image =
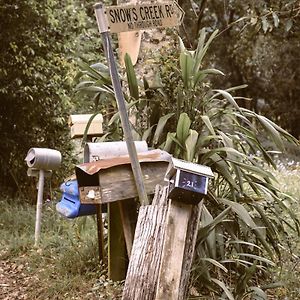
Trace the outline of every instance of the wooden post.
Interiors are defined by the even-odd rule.
[[[189,205],[173,201],[170,201],[167,219],[166,221],[165,240],[161,262],[156,295],[154,300],[162,300],[166,299],[171,300],[186,300],[189,288],[189,280],[194,253],[202,205],[202,203],[197,205]]]
[[[126,272],[128,264],[128,258],[126,248],[124,235],[122,225],[119,203],[117,202],[113,202],[108,204],[108,278],[114,281],[119,281],[124,280],[126,276]]]
[[[170,201],[168,205],[167,194],[167,187],[162,190],[156,190],[156,196],[150,206],[145,206],[141,207],[139,214],[135,233],[133,246],[124,288],[122,300],[182,300],[186,299],[189,288],[189,279],[194,253],[202,203],[202,202],[197,205],[191,205]]]
[[[105,256],[104,241],[103,226],[102,213],[102,209],[101,204],[97,204],[96,207],[96,211],[97,229],[98,239],[98,243],[99,259],[100,263],[105,263]]]
[[[189,219],[191,215],[192,205],[189,205],[170,200],[166,222],[166,226],[164,244],[162,251],[162,257],[159,274],[157,291],[155,299],[160,300],[168,299],[169,300],[179,300],[179,291],[182,273],[182,269],[184,258],[184,254],[186,242],[186,236],[188,228]]]
[[[136,199],[126,199],[128,200],[119,201],[120,211],[123,228],[128,258],[130,258],[130,254],[131,255],[133,242],[137,219],[137,206],[135,200]]]
[[[182,266],[182,272],[180,285],[179,290],[179,295],[178,299],[187,299],[190,285],[190,274],[193,261],[196,243],[198,230],[200,225],[200,218],[203,206],[203,200],[197,205],[193,205],[191,215],[189,221],[186,237],[186,241],[184,254],[184,258]]]
[[[154,205],[142,206],[139,212],[133,246],[128,269],[122,299],[125,300],[153,300],[156,292],[157,281],[164,238],[165,223],[167,212],[167,207],[166,203],[167,199],[166,191],[160,195],[160,203]]]

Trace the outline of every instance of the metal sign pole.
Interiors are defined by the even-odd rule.
[[[98,27],[100,32],[103,44],[106,57],[109,65],[110,73],[120,116],[126,142],[133,172],[140,201],[141,205],[147,205],[149,203],[143,180],[143,177],[132,135],[130,126],[129,119],[126,108],[125,101],[114,57],[113,50],[111,45],[109,32],[108,27],[105,16],[104,8],[102,3],[98,3],[94,5],[94,6]]]

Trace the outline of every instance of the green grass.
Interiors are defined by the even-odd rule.
[[[300,274],[300,236],[293,232],[287,227],[287,232],[289,236],[282,245],[282,252],[281,265],[274,272],[275,279],[282,281],[286,287],[275,290],[276,299],[300,299],[300,280],[299,282]],[[281,190],[287,194],[294,197],[296,201],[290,204],[290,208],[300,219],[300,164],[294,162],[292,163],[278,164],[278,169],[274,172]]]
[[[63,219],[56,213],[54,205],[45,205],[43,209],[43,219],[41,237],[41,242],[38,250],[33,247],[34,239],[35,207],[27,204],[14,203],[10,201],[4,200],[0,202],[0,234],[1,238],[0,243],[0,252],[2,260],[8,260],[18,265],[26,265],[26,273],[38,279],[31,281],[30,298],[35,299],[71,299],[73,295],[82,295],[77,299],[82,299],[85,294],[93,287],[93,284],[100,275],[102,270],[98,261],[97,244],[97,233],[95,221],[92,217],[85,217],[79,218],[73,221]]]

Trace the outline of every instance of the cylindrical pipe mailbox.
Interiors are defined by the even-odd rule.
[[[28,152],[26,157],[25,160],[27,163],[28,167],[41,170],[54,170],[58,169],[61,163],[61,158],[62,160],[61,154],[59,151],[51,149],[45,148],[30,148]]]
[[[127,146],[125,141],[119,141],[115,142],[111,142],[91,143],[87,143],[84,149],[84,162],[90,162],[108,158],[116,157],[126,155],[128,155],[128,151]],[[148,146],[146,142],[147,141],[136,141],[134,142],[137,152],[138,153],[147,152],[148,150]]]

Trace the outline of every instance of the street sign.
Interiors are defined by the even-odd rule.
[[[109,25],[109,32],[115,33],[150,29],[160,27],[172,27],[179,26],[182,22],[184,16],[184,12],[175,0],[172,2],[154,3],[130,5],[114,6],[109,6],[105,8],[107,20]]]

